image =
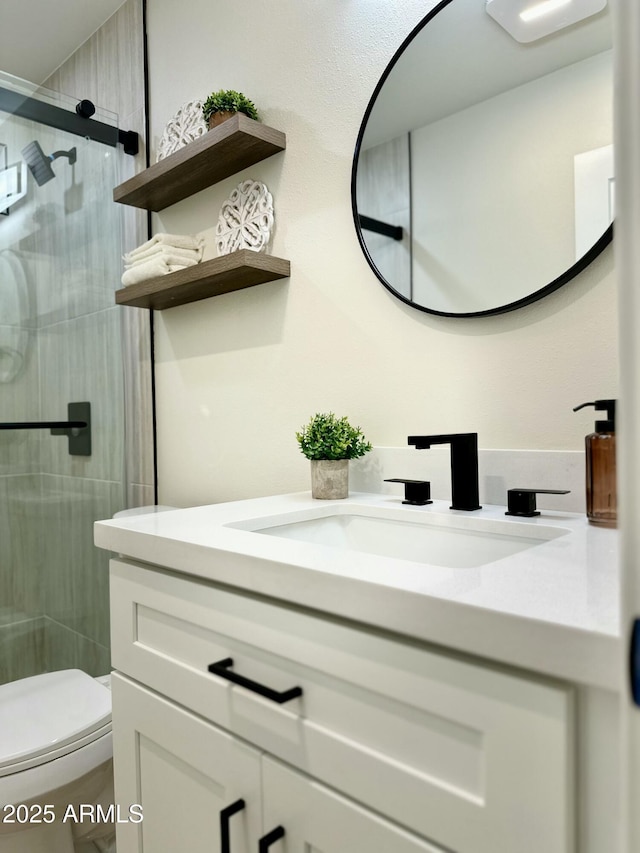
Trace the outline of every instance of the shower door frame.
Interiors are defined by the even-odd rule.
[[[139,137],[135,131],[124,131],[119,128],[82,115],[79,111],[81,101],[76,108],[76,113],[72,113],[68,110],[12,91],[0,86],[0,111],[19,116],[28,120],[115,147],[119,144],[123,146],[125,153],[134,156],[139,153]]]

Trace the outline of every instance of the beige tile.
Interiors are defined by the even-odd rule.
[[[127,503],[128,507],[134,507],[153,506],[155,502],[154,489],[152,485],[133,484],[128,485]]]
[[[97,106],[115,113],[130,114],[144,105],[142,10],[141,0],[128,0],[114,15],[44,82],[44,86],[77,98],[91,99]]]
[[[124,506],[123,484],[53,476],[45,478],[45,492],[50,498],[51,517],[47,569],[42,579],[45,603],[44,612],[51,619],[105,647],[109,647],[109,585],[108,572],[109,554],[93,545],[93,521],[108,518]]]
[[[67,437],[42,434],[42,467],[45,472],[101,480],[122,480],[124,473],[124,409],[120,309],[115,306],[93,314],[50,326],[40,331],[40,349],[42,409],[49,417],[66,419],[68,402],[87,401],[91,402],[92,432],[92,453],[90,457],[70,456]]]
[[[16,152],[35,137],[46,151],[76,146],[78,160],[73,168],[63,159],[54,162],[55,180],[36,188],[3,231],[3,246],[19,250],[27,278],[29,346],[23,372],[12,382],[0,384],[0,408],[10,420],[65,419],[68,401],[87,399],[93,403],[95,453],[88,460],[67,455],[67,440],[41,431],[0,432],[0,682],[47,670],[78,666],[95,676],[109,671],[108,554],[92,546],[92,521],[110,516],[129,500],[132,505],[153,504],[152,405],[149,312],[116,308],[113,301],[122,270],[123,235],[128,250],[148,239],[146,213],[111,203],[113,185],[145,168],[144,150],[136,157],[25,121],[7,123],[8,141]],[[90,98],[98,108],[125,116],[121,126],[144,134],[141,0],[130,0],[47,81],[47,86],[74,98]],[[125,499],[125,422],[127,438],[126,457],[128,486]]]
[[[122,484],[60,477],[15,477],[12,492],[8,497],[6,478],[0,479],[0,496],[3,502],[4,519],[0,517],[0,528],[4,534],[0,543],[0,627],[4,629],[5,649],[23,647],[29,652],[27,624],[35,625],[34,618],[42,613],[53,626],[47,636],[48,659],[42,668],[55,669],[78,665],[97,671],[104,667],[105,653],[109,646],[108,553],[93,546],[93,521],[111,516],[124,506]],[[8,662],[3,661],[0,647],[0,672],[11,673],[17,670]],[[30,674],[35,664],[27,663]]]
[[[102,73],[100,81],[100,100],[106,108],[116,111],[123,115],[129,115],[144,106],[143,49],[142,0],[128,0],[95,35],[98,55],[98,63]]]
[[[74,668],[78,668],[77,635],[74,631],[48,617],[44,617],[43,641],[44,663],[45,661],[44,671],[50,672]]]
[[[44,621],[40,618],[0,626],[0,683],[7,683],[17,679],[32,676],[44,671],[44,647],[43,643],[44,635]]]
[[[9,382],[0,382],[0,419],[4,422],[16,422],[38,420],[40,416],[39,407],[39,394],[40,382],[35,334],[31,331],[23,367],[18,375]],[[34,472],[40,470],[39,449],[38,433],[30,430],[0,430],[0,476]]]
[[[41,580],[45,567],[47,517],[46,510],[42,500],[42,475],[26,475],[12,478],[7,491],[2,509],[6,513],[9,532],[9,555],[6,569],[9,574],[7,586],[10,590],[10,605],[18,612],[33,616],[41,615],[43,611],[43,598]]]
[[[77,148],[77,162],[71,167],[63,157],[55,163],[56,178],[37,189],[40,207],[30,238],[33,277],[35,284],[37,326],[43,327],[71,318],[95,312],[113,306],[113,294],[121,274],[121,247],[120,212],[112,200],[112,189],[116,182],[117,154],[114,148],[56,131],[40,129],[39,140],[44,150]]]
[[[5,611],[11,607],[11,582],[12,568],[11,563],[10,532],[8,512],[6,511],[8,478],[0,475],[0,625]]]
[[[96,643],[78,634],[75,636],[76,646],[76,664],[81,670],[94,677],[110,674],[111,670],[111,660],[109,647]]]
[[[41,614],[41,597],[38,581],[42,558],[42,541],[32,520],[31,512],[38,494],[41,480],[40,475],[24,475],[12,477],[0,477],[0,625]]]
[[[49,618],[45,618],[43,633],[43,651],[46,671],[55,671],[77,667],[93,677],[110,673],[110,652],[108,647],[96,643],[88,638]]]
[[[149,312],[143,309],[121,307],[123,335],[124,380],[124,402],[126,447],[125,445],[127,479],[129,483],[153,485],[154,479],[153,448],[153,426],[152,374]]]
[[[121,128],[134,130],[141,135],[141,151],[136,158],[125,155],[119,147],[115,153],[116,173],[108,189],[109,197],[113,186],[145,168],[144,137],[145,128],[142,11],[142,0],[129,0],[45,83],[53,89],[93,100],[97,106],[119,114]],[[116,251],[112,246],[102,265],[104,276],[96,283],[93,276],[96,269],[93,225],[87,224],[64,237],[50,241],[49,252],[62,243],[65,248],[66,265],[59,288],[51,280],[51,275],[43,274],[39,311],[41,323],[47,324],[113,305],[113,291],[119,286],[122,269],[121,254],[144,242],[149,237],[146,212],[112,204],[107,214],[110,222],[112,213],[117,211],[121,244]],[[126,426],[126,461],[128,482],[147,485],[153,484],[152,416],[149,312],[135,309],[123,309],[121,346],[117,349],[124,354],[124,371]],[[90,465],[65,459],[58,448],[54,453],[54,464],[46,469],[81,476],[115,478],[115,473],[105,471],[104,461]],[[68,287],[69,281],[76,283],[74,294],[64,296],[64,304],[50,305],[50,295]],[[105,230],[104,216],[99,216],[97,242],[103,238]],[[76,262],[71,260],[74,245],[77,252]],[[112,440],[108,438],[105,447],[112,448]],[[55,344],[60,359],[61,345]],[[52,343],[42,349],[48,353]],[[113,229],[110,224],[107,231],[110,235]]]

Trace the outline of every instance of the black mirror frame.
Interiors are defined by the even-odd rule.
[[[597,241],[584,255],[562,274],[545,286],[523,298],[496,308],[466,313],[437,311],[418,304],[400,294],[382,275],[374,263],[364,239],[357,209],[356,188],[357,167],[363,138],[369,118],[381,89],[401,55],[421,30],[444,8],[454,0],[441,0],[408,35],[393,56],[380,78],[368,103],[357,137],[352,165],[351,182],[351,198],[352,210],[357,237],[366,260],[379,281],[398,299],[413,308],[437,316],[461,318],[484,317],[507,313],[536,302],[557,290],[585,270],[612,241],[614,225],[611,224]]]

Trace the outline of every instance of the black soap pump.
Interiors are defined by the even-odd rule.
[[[590,523],[602,526],[615,527],[617,523],[616,455],[615,415],[616,400],[606,399],[582,404],[574,408],[573,412],[588,406],[592,406],[607,413],[607,419],[595,421],[595,432],[586,436],[585,440],[586,462],[586,490],[587,516]]]

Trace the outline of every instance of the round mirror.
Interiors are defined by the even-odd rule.
[[[611,20],[603,0],[593,14],[593,0],[586,0],[589,17],[561,29],[524,41],[518,12],[564,5],[556,0],[442,0],[404,41],[382,76],[369,103],[358,135],[352,173],[352,204],[358,236],[367,260],[382,283],[397,297],[420,310],[447,316],[481,316],[506,312],[540,299],[580,273],[611,241],[613,216],[613,89]],[[516,38],[492,14],[493,3],[517,14]]]

